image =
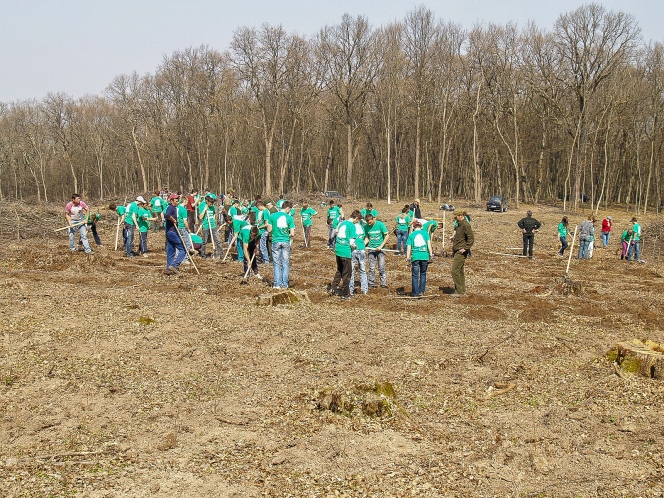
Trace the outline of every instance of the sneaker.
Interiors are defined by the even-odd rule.
[[[180,264],[189,265],[191,264],[189,260],[185,260]]]
[[[254,276],[259,279],[261,280],[264,278],[258,273],[257,272]]]
[[[148,253],[144,253],[143,252],[142,257],[146,258],[149,257]]]
[[[465,296],[465,293],[461,293],[455,292],[451,294],[450,293],[450,297],[460,298]]]
[[[387,285],[381,285],[380,288],[385,289],[389,288],[388,287]]]
[[[172,266],[170,266],[166,269],[168,269],[173,273],[179,273],[179,268]]]

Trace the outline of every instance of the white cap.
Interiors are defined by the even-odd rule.
[[[139,196],[141,195],[137,196],[136,200],[137,202],[146,204],[147,203],[145,199],[141,196]]]

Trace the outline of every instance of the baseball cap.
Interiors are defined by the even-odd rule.
[[[140,196],[138,196],[136,197],[136,201],[140,203],[144,203],[145,205],[146,201],[143,197],[143,196],[138,195]]]
[[[169,200],[178,199],[179,199],[180,196],[179,195],[175,193],[171,193],[168,198]]]
[[[217,197],[214,193],[210,193],[206,195],[206,197],[214,201],[215,199],[216,201]]]
[[[462,209],[455,209],[453,213],[453,216],[465,216],[466,212]]]

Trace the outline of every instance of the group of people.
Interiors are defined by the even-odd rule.
[[[258,264],[273,264],[274,289],[289,288],[290,252],[295,232],[295,206],[281,196],[276,203],[264,202],[261,196],[240,202],[230,190],[227,196],[219,196],[207,190],[201,196],[196,189],[185,195],[169,192],[166,187],[156,191],[149,202],[141,195],[124,205],[109,206],[118,216],[118,232],[122,224],[122,246],[125,257],[149,256],[148,231],[165,229],[166,274],[175,274],[197,251],[202,259],[221,257],[223,244],[220,230],[225,229],[224,239],[228,251],[235,245],[246,276],[251,271],[255,277],[260,278]],[[422,218],[419,198],[412,203],[405,206],[395,220],[395,229],[390,231],[370,202],[361,210],[354,210],[347,219],[341,204],[329,203],[326,220],[329,230],[327,247],[335,251],[337,269],[329,291],[346,300],[356,294],[355,277],[359,273],[360,293],[367,294],[371,288],[387,288],[386,245],[392,232],[397,236],[396,255],[404,256],[412,274],[412,297],[421,297],[425,293],[428,264],[433,260],[432,236],[439,222]],[[474,241],[466,211],[456,210],[453,240],[454,263],[452,272],[456,296],[465,294],[464,263]],[[87,228],[91,222],[95,239],[101,246],[94,226],[100,215],[91,213],[77,193],[65,209],[70,235],[70,249],[75,250],[74,239],[77,231],[86,253],[91,252],[87,237]],[[318,212],[304,202],[299,211],[305,248],[311,248],[311,227]],[[138,252],[134,243],[138,238]]]
[[[622,249],[620,259],[639,261],[641,250],[641,227],[635,216],[631,220],[631,227],[624,230],[621,239]],[[589,259],[593,257],[595,236],[595,226],[596,220],[594,215],[589,215],[579,226],[579,246],[577,259]],[[532,216],[530,209],[525,216],[517,224],[523,235],[523,247],[522,256],[533,258],[534,237],[542,224]],[[568,216],[563,216],[557,228],[560,247],[557,254],[562,258],[569,245],[568,238],[570,234]],[[608,248],[613,226],[613,221],[610,215],[602,220],[601,235],[602,247]]]
[[[620,259],[630,261],[639,261],[641,252],[641,227],[636,217],[632,217],[630,224],[632,225],[623,231],[621,238],[621,245],[622,247]],[[589,215],[579,226],[579,248],[577,256],[578,259],[589,259],[593,257],[595,243],[595,226],[596,220],[593,215]],[[561,248],[558,253],[563,258],[565,250],[569,247],[567,239],[569,235],[568,218],[564,216],[558,226],[558,234],[561,245]],[[601,234],[602,248],[608,248],[613,228],[613,221],[611,216],[608,216],[602,220]]]

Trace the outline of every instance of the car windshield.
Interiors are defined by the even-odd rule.
[[[501,202],[502,200],[502,198],[500,197],[491,197],[489,200],[489,202]]]

